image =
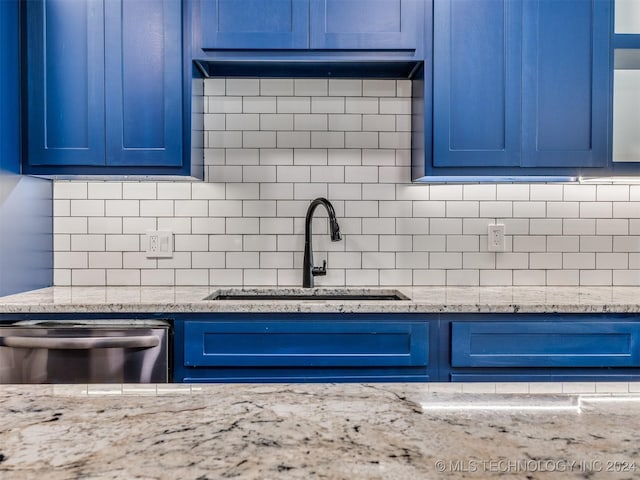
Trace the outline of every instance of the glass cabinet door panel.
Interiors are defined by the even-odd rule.
[[[615,33],[624,34],[636,34],[640,33],[640,0],[615,0]]]

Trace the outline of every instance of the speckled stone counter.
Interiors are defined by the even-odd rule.
[[[382,313],[433,312],[493,312],[497,313],[530,312],[594,313],[605,312],[633,313],[640,312],[640,288],[636,287],[397,287],[398,291],[407,296],[409,300],[393,301],[368,300],[360,301],[307,300],[301,301],[245,300],[221,301],[204,299],[217,289],[209,287],[53,287],[0,298],[0,313],[139,312],[378,312]]]
[[[458,394],[447,385],[387,384],[381,385],[319,384],[311,385],[217,385],[59,386],[0,386],[0,479],[203,479],[231,478],[254,479],[379,479],[486,478],[497,476],[512,478],[638,478],[640,466],[638,419],[640,399],[627,384],[626,393],[578,394],[537,393],[517,394]]]

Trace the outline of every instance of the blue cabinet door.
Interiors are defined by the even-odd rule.
[[[433,102],[434,166],[517,166],[520,162],[520,104],[521,92],[520,81],[522,0],[517,0],[435,0],[434,5]]]
[[[106,164],[112,166],[182,166],[182,14],[181,3],[174,0],[149,0],[123,1],[110,0],[105,3],[105,63],[106,93],[105,97],[106,113]]]
[[[523,142],[523,166],[530,167],[603,166],[608,156],[609,54],[610,5],[608,1],[600,0],[559,1],[555,0],[529,0],[524,3],[523,22],[523,118],[522,122]]]
[[[310,27],[310,45],[311,49],[352,50],[416,50],[421,40],[422,23],[424,19],[424,2],[420,0],[311,0]]]
[[[200,24],[202,48],[206,50],[211,49],[303,49],[308,47],[308,25],[309,7],[308,0],[200,0]]]
[[[446,174],[483,174],[500,175],[557,174],[571,168],[596,167],[604,167],[608,162],[609,58],[610,1],[605,0],[435,0],[434,7],[433,167],[479,167],[472,170],[448,170]]]
[[[105,161],[104,150],[104,51],[103,0],[48,0],[26,2],[28,87],[28,129],[27,152],[29,165],[103,165]]]

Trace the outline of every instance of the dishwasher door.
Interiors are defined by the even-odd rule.
[[[74,321],[36,321],[22,322],[0,327],[0,384],[85,383],[164,383],[169,381],[168,342],[169,324],[163,321],[147,321],[133,320],[129,322],[104,320],[80,322]]]

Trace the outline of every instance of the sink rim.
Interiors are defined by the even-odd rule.
[[[261,301],[370,301],[411,301],[410,297],[398,289],[374,288],[354,288],[346,287],[338,288],[316,287],[312,288],[292,287],[282,287],[252,288],[240,287],[238,288],[226,288],[216,289],[203,299],[207,301],[236,301],[240,302]]]

